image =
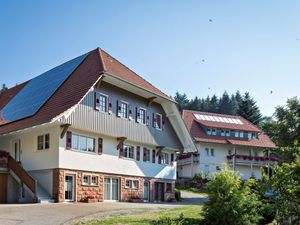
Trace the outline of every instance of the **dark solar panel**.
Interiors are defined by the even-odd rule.
[[[69,61],[42,74],[30,80],[22,90],[2,109],[1,112],[3,118],[6,122],[10,122],[25,118],[34,115],[41,107],[54,93],[79,65],[82,61],[86,58],[87,54],[85,54]]]

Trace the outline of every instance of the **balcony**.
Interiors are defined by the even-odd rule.
[[[261,167],[269,165],[273,165],[277,164],[278,159],[274,157],[268,157],[254,156],[244,155],[234,154],[232,155],[228,155],[227,158],[229,164],[242,165],[257,166]]]
[[[177,159],[177,165],[180,166],[185,165],[189,165],[193,163],[199,163],[199,153],[195,152],[194,153],[190,152],[188,153],[184,153],[178,156]]]

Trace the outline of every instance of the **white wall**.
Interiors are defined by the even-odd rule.
[[[129,144],[135,146],[141,146],[140,157],[140,161],[125,158],[121,159],[119,157],[119,152],[116,148],[118,143],[116,138],[105,136],[100,136],[103,140],[103,155],[97,155],[98,137],[95,133],[84,132],[79,130],[73,129],[68,129],[74,133],[92,137],[96,139],[96,153],[88,153],[70,150],[66,150],[66,136],[62,139],[60,139],[59,150],[59,167],[77,170],[94,171],[106,173],[125,175],[148,177],[162,178],[167,179],[176,179],[176,162],[173,166],[169,165],[159,164],[158,165],[156,156],[156,163],[148,162],[143,162],[143,153],[142,148],[144,147],[137,143],[127,142],[124,143]],[[149,146],[144,146],[152,149],[154,147]],[[164,151],[173,152],[170,150],[162,150]],[[152,150],[150,159],[152,160]]]
[[[51,197],[53,193],[52,187],[53,189],[53,171],[51,170],[42,170],[40,171],[31,171],[30,174],[33,178],[37,180],[39,185],[45,190],[46,190],[48,194],[50,194]]]

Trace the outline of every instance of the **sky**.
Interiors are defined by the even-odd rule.
[[[4,83],[10,87],[34,77],[66,61],[96,48],[100,47],[170,96],[174,96],[175,92],[186,93],[189,98],[211,96],[215,94],[221,96],[225,90],[230,94],[238,90],[242,93],[249,92],[253,96],[264,115],[271,116],[274,112],[276,106],[285,104],[287,99],[299,95],[300,79],[300,1],[280,0],[218,0],[180,0],[122,0],[98,1],[86,0],[34,1],[30,0],[22,1],[0,1],[0,84]]]

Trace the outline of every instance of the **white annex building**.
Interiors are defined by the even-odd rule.
[[[195,174],[202,173],[207,176],[221,169],[222,164],[226,164],[232,169],[238,172],[244,180],[254,176],[257,179],[261,179],[262,173],[262,169],[277,162],[277,158],[270,157],[270,150],[276,148],[275,145],[263,131],[245,119],[239,116],[226,115],[220,114],[201,112],[197,111],[183,110],[182,115],[183,119],[197,147],[198,151],[193,153],[184,153],[179,156],[177,161],[178,173],[178,177],[193,177]]]

